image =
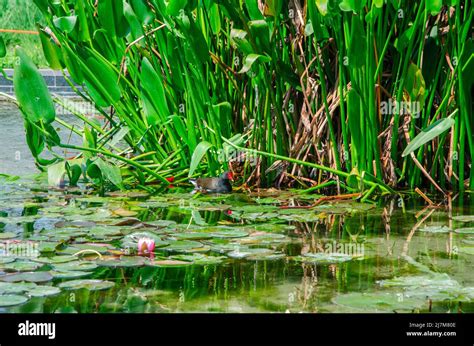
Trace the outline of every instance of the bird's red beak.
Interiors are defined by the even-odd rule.
[[[228,179],[232,181],[234,180],[233,175],[233,173],[229,172],[227,175]]]

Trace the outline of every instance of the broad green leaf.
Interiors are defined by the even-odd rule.
[[[259,20],[264,19],[264,17],[262,13],[260,11],[258,4],[259,1],[257,0],[246,0],[245,3],[246,6],[249,13],[249,15],[252,20]]]
[[[357,168],[358,167],[354,167],[350,173],[350,175],[346,178],[346,182],[349,187],[360,190],[359,189],[362,187],[360,185],[361,179],[359,171]]]
[[[395,40],[394,45],[395,46],[399,53],[403,54],[409,42],[413,39],[415,26],[412,26],[405,30],[402,35]]]
[[[66,16],[64,17],[60,17],[53,20],[54,25],[58,28],[65,33],[71,33],[74,29],[76,26],[78,17],[76,16]]]
[[[78,33],[79,31],[80,40],[83,42],[90,42],[91,39],[90,34],[88,19],[86,9],[86,3],[88,7],[89,6],[85,0],[76,0],[74,3],[74,8],[79,20],[79,28]]]
[[[124,13],[125,17],[127,20],[130,27],[131,37],[132,35],[133,40],[135,40],[144,35],[143,27],[139,20],[137,16],[130,5],[126,2],[124,2]]]
[[[382,8],[384,3],[384,0],[374,0],[373,3],[376,6],[374,7],[381,8]]]
[[[250,54],[248,55],[247,55],[244,62],[244,66],[242,68],[239,72],[241,74],[248,72],[251,69],[255,62],[259,60],[262,62],[268,62],[272,60],[268,57],[263,55],[255,54]]]
[[[419,102],[423,103],[424,99],[425,91],[425,82],[422,73],[421,69],[419,69],[417,65],[411,63],[408,69],[406,78],[404,86],[405,90],[409,93],[411,101],[414,102]]]
[[[14,74],[14,86],[16,97],[27,120],[33,123],[41,121],[48,124],[54,121],[56,114],[54,104],[49,92],[45,81],[35,65],[31,59],[21,47],[16,47],[15,53],[19,60],[19,64],[15,67]]]
[[[59,186],[66,172],[65,162],[63,161],[62,161],[48,167],[48,182],[49,186]]]
[[[342,0],[339,4],[340,9],[343,11],[353,11],[354,13],[358,13],[365,7],[367,0]]]
[[[272,50],[270,43],[270,38],[271,34],[269,24],[264,20],[255,20],[248,23],[251,34],[254,39],[259,52],[264,52],[270,55]]]
[[[246,31],[238,29],[232,29],[231,32],[231,40],[234,45],[245,55],[248,55],[254,53],[252,46],[248,40],[247,37],[248,33]]]
[[[187,0],[169,0],[166,9],[166,13],[171,16],[175,16],[179,15],[181,11],[185,8],[187,4]]]
[[[274,17],[278,18],[280,15],[282,10],[283,4],[283,0],[266,0],[265,3],[266,4],[265,11],[265,15],[273,16]]]
[[[34,4],[44,13],[47,13],[48,11],[48,0],[33,0]]]
[[[61,62],[62,54],[60,48],[54,44],[50,37],[42,30],[40,28],[39,34],[43,49],[43,52],[49,66],[54,70],[62,70],[63,66]]]
[[[7,307],[11,306],[20,305],[26,303],[29,299],[28,297],[21,295],[11,295],[7,294],[9,295],[0,295],[0,307]]]
[[[363,20],[360,16],[352,16],[351,26],[352,24],[351,31],[352,31],[349,50],[349,66],[353,68],[360,68],[365,67],[366,61],[366,56],[367,42],[365,28]]]
[[[74,290],[85,289],[90,291],[103,290],[109,289],[115,285],[113,282],[101,280],[73,280],[71,281],[66,281],[59,284],[58,287],[65,290]]]
[[[105,63],[91,56],[86,61],[85,65],[90,70],[82,69],[84,73],[87,72],[85,76],[85,82],[94,100],[99,106],[106,107],[118,101],[121,97],[121,91],[117,83],[118,77],[112,68]]]
[[[452,116],[458,111],[455,111],[452,115],[447,118],[441,119],[437,121],[433,124],[421,132],[411,141],[402,154],[402,158],[408,156],[423,145],[437,137],[441,134],[449,129],[454,125],[455,121]]]
[[[89,165],[87,171],[87,175],[92,178],[95,179],[102,177],[109,181],[116,186],[121,189],[123,188],[122,179],[120,168],[116,166],[106,162],[100,158],[95,158]]]
[[[72,165],[68,162],[66,162],[66,171],[69,177],[69,182],[71,186],[77,186],[77,183],[80,178],[82,174],[82,169],[80,165],[76,164],[72,164]]]
[[[328,11],[328,0],[316,0],[316,5],[318,9],[322,16],[326,16],[326,15]]]
[[[154,16],[153,12],[150,9],[146,3],[142,0],[130,0],[130,4],[132,7],[134,12],[142,24],[142,25],[146,25],[150,23],[153,20]]]
[[[193,176],[194,172],[198,166],[203,157],[212,146],[213,145],[206,141],[202,141],[204,142],[199,143],[193,153],[191,160],[190,168],[189,172],[189,176]]]
[[[154,124],[158,123],[159,119],[164,119],[170,115],[162,78],[160,76],[155,70],[149,60],[145,57],[142,61],[142,70],[140,76],[143,97],[152,105],[153,109],[146,108],[147,115],[149,124]],[[156,117],[156,112],[160,117]]]
[[[124,15],[124,11],[123,0],[101,0],[98,2],[98,6],[97,10],[99,19],[102,25],[111,36],[116,37],[122,37],[126,35],[129,29],[128,23]]]
[[[425,5],[427,11],[430,12],[431,15],[437,15],[440,11],[443,5],[443,1],[441,0],[426,0]]]
[[[220,32],[221,28],[221,21],[219,7],[216,3],[214,3],[209,10],[209,14],[211,27],[212,31],[214,34],[218,34]]]
[[[2,37],[0,35],[0,58],[1,58],[5,57],[7,52],[6,50],[6,46],[4,41]]]

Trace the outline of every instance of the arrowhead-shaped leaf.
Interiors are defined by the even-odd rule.
[[[453,126],[455,122],[452,116],[458,111],[455,111],[450,117],[441,119],[437,121],[427,128],[423,130],[411,141],[402,154],[402,157],[406,157],[419,148],[423,145],[432,140]]]

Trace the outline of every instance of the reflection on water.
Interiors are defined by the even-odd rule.
[[[18,175],[19,176],[29,175],[38,172],[25,138],[24,124],[23,117],[17,108],[11,104],[0,100],[0,118],[2,121],[0,127],[0,174]],[[80,144],[81,142],[77,136],[70,136],[70,131],[59,125],[56,128],[63,143]],[[58,108],[58,116],[63,120],[72,125],[79,125],[77,119],[66,112],[62,109]],[[43,156],[46,158],[52,158],[46,152]]]
[[[25,304],[3,309],[8,312],[313,312],[473,312],[474,308],[470,302],[474,297],[474,277],[471,270],[474,259],[474,210],[470,195],[454,197],[442,208],[426,208],[423,202],[409,197],[383,200],[376,206],[344,202],[308,210],[285,210],[278,207],[290,198],[284,193],[274,193],[270,204],[259,204],[259,196],[211,196],[189,199],[185,193],[148,197],[115,195],[106,198],[38,189],[34,192],[11,187],[8,194],[0,195],[0,225],[4,233],[11,232],[15,238],[53,244],[55,255],[67,256],[80,249],[97,249],[96,254],[90,253],[80,258],[98,266],[79,277],[83,279],[106,280],[114,285],[103,290],[80,289],[71,291],[60,285],[76,279],[57,277],[39,285],[61,287],[61,292],[52,296],[31,298]],[[157,246],[154,260],[145,262],[124,250],[124,240],[137,232],[147,232],[163,243]],[[54,263],[35,270],[57,273],[60,266]],[[128,257],[129,262],[119,262]],[[306,197],[305,204],[312,201]]]

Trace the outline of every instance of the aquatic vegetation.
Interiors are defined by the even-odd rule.
[[[28,189],[34,186],[31,182],[24,185],[22,190],[10,189],[11,196],[21,200],[36,200],[31,218],[18,219],[18,224],[0,223],[0,233],[12,233],[0,242],[4,256],[0,256],[0,307],[8,312],[26,312],[36,310],[54,312],[150,312],[195,311],[244,312],[257,311],[396,312],[429,311],[446,312],[456,308],[460,301],[464,311],[472,311],[474,282],[466,269],[474,259],[472,234],[453,231],[469,224],[453,220],[443,213],[433,213],[411,236],[409,231],[419,222],[416,216],[424,207],[424,203],[385,210],[390,201],[375,206],[345,201],[309,209],[281,209],[288,204],[306,205],[318,200],[319,196],[308,197],[286,191],[272,203],[258,203],[272,194],[271,190],[247,195],[205,196],[183,199],[190,194],[161,194],[152,196],[134,193],[110,197],[87,196],[87,191],[78,191],[74,196],[64,192]],[[4,216],[28,214],[30,201],[10,208],[7,204],[0,206],[0,212]],[[138,254],[138,242],[144,238],[152,240],[156,246],[151,253]],[[473,210],[460,206],[453,209],[453,215],[469,215]],[[66,308],[64,303],[72,290],[76,300]],[[87,220],[81,218],[99,213],[110,216]],[[268,218],[245,218],[253,211]],[[123,210],[112,217],[112,211]],[[301,222],[307,215],[310,222]],[[31,249],[31,254],[19,250]]]
[[[189,176],[216,175],[231,168],[241,183],[247,182],[254,186],[292,186],[318,193],[335,186],[349,193],[363,191],[362,200],[367,201],[401,187],[422,187],[440,190],[474,188],[474,170],[469,169],[474,151],[472,115],[473,59],[472,22],[474,10],[470,1],[451,1],[443,6],[440,1],[411,2],[407,1],[304,1],[300,7],[289,1],[203,1],[195,2],[131,1],[64,1],[59,4],[49,1],[33,1],[45,16],[40,31],[44,54],[51,68],[69,71],[67,78],[80,97],[94,105],[94,110],[77,109],[63,100],[49,96],[40,75],[23,49],[15,50],[19,61],[14,77],[16,97],[24,116],[28,144],[39,168],[48,171],[51,185],[74,185],[86,181],[101,190],[138,188],[152,192],[183,184]],[[69,109],[80,122],[81,126],[73,126],[56,117],[54,103]],[[61,142],[56,129],[57,124],[65,127],[82,145]],[[45,159],[45,152],[56,148],[81,153]],[[91,118],[89,113],[99,114],[100,120]]]

